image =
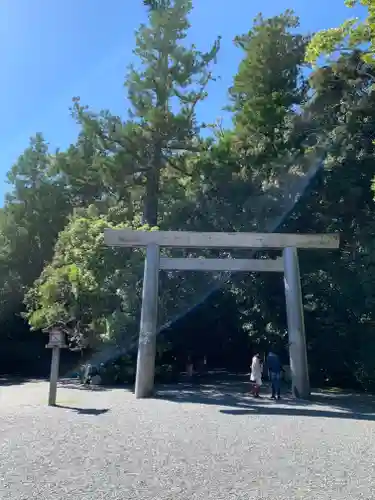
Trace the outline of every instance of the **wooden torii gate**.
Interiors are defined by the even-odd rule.
[[[339,249],[339,235],[333,234],[241,233],[166,231],[140,231],[128,229],[119,230],[105,229],[104,239],[106,246],[132,247],[146,247],[140,328],[135,390],[136,399],[152,396],[154,385],[158,305],[159,270],[166,270],[248,272],[283,272],[285,289],[290,363],[293,396],[305,399],[310,397],[310,390],[306,346],[302,297],[297,249]],[[255,249],[282,249],[284,255],[276,259],[244,259],[178,258],[160,257],[160,247],[178,248]]]

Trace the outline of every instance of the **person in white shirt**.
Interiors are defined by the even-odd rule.
[[[253,384],[252,389],[253,396],[259,398],[260,396],[260,389],[262,385],[262,366],[261,359],[259,354],[255,354],[252,359],[251,372],[250,379]]]

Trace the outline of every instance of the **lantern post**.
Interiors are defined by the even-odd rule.
[[[49,342],[46,346],[46,348],[52,349],[51,367],[50,374],[49,392],[48,401],[48,406],[56,406],[57,384],[59,376],[60,354],[60,349],[68,347],[65,341],[65,333],[59,329],[55,327],[46,330],[49,334]]]

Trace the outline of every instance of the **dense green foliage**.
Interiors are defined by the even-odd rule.
[[[350,8],[359,5],[366,8],[367,12],[367,16],[363,19],[355,18],[350,18],[343,22],[341,26],[321,31],[315,34],[306,52],[306,59],[312,63],[316,63],[318,58],[323,56],[330,58],[334,52],[345,53],[351,53],[353,50],[360,49],[362,61],[372,65],[375,63],[375,0],[345,0],[345,5]]]
[[[199,230],[273,230],[281,222],[280,230],[295,232],[340,232],[342,240],[340,252],[301,252],[305,315],[311,373],[316,383],[359,384],[368,389],[375,386],[374,286],[375,262],[372,181],[374,177],[375,100],[372,88],[374,74],[354,33],[349,47],[334,62],[330,61],[306,74],[305,62],[319,52],[332,50],[316,36],[312,42],[299,29],[298,19],[289,11],[268,20],[259,15],[247,33],[238,36],[234,42],[244,55],[228,94],[228,107],[234,116],[232,129],[197,122],[196,109],[207,96],[208,85],[214,89],[215,61],[220,55],[219,38],[207,54],[185,44],[191,1],[187,0],[144,0],[150,21],[137,32],[135,53],[139,64],[129,69],[125,83],[131,108],[125,117],[114,116],[109,110],[95,112],[82,105],[77,97],[73,99],[72,116],[81,125],[77,141],[64,151],[50,151],[42,135],[37,134],[9,172],[10,191],[0,215],[1,250],[0,255],[0,323],[5,356],[11,356],[15,365],[22,359],[40,356],[42,329],[57,322],[66,324],[72,346],[109,353],[104,361],[136,344],[142,279],[143,252],[108,248],[103,246],[103,229],[124,227]],[[158,342],[158,365],[182,368],[189,353],[199,361],[207,357],[210,366],[246,369],[252,346],[265,351],[273,341],[285,348],[287,341],[283,287],[280,276],[237,275],[219,292],[211,293],[224,277],[164,272],[160,286],[160,325],[168,324]],[[323,166],[311,180],[310,189],[294,204],[309,169],[317,163]],[[34,331],[20,335],[20,314]],[[190,313],[186,312],[206,297],[210,297]],[[29,347],[31,337],[37,339],[34,351]]]

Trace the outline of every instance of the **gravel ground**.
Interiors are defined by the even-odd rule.
[[[58,389],[58,408],[46,407],[48,386],[46,382],[32,382],[27,384],[0,387],[0,499],[5,500],[64,500],[137,499],[218,500],[273,499],[346,500],[374,498],[375,486],[375,405],[368,399],[351,395],[330,396],[320,393],[312,403],[296,403],[286,398],[280,405],[266,398],[256,401],[244,395],[241,388],[223,384],[195,389],[184,386],[176,390],[162,388],[158,398],[136,401],[131,393],[123,389],[103,390],[80,390],[67,386]]]

